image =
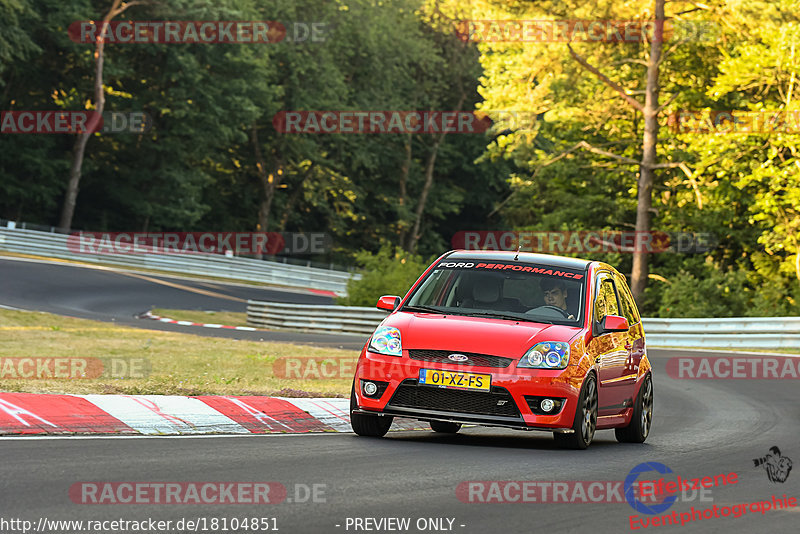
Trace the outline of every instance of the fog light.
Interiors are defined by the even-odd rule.
[[[552,411],[555,406],[555,404],[553,400],[549,399],[545,399],[541,401],[540,407],[544,412],[548,412]]]
[[[378,388],[376,384],[372,382],[365,382],[363,388],[364,386],[364,393],[369,396],[373,396],[377,392]]]

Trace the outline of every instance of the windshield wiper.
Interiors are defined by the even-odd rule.
[[[427,312],[441,314],[447,313],[442,310],[427,306],[415,305],[407,305],[402,308],[401,311],[422,312]]]
[[[524,317],[515,316],[501,313],[497,312],[475,312],[471,313],[463,314],[466,316],[478,316],[493,317],[517,321],[534,322],[541,323],[554,324],[551,322],[546,320],[542,320]]]

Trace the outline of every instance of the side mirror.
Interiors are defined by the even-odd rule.
[[[385,295],[380,297],[376,305],[377,308],[382,310],[393,311],[398,307],[402,299],[398,296]]]
[[[625,317],[614,315],[606,315],[601,322],[598,335],[601,335],[612,332],[627,332],[629,328],[629,323]]]

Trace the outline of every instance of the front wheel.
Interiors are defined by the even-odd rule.
[[[386,416],[359,414],[352,413],[358,408],[353,384],[351,391],[350,409],[351,426],[356,434],[360,436],[371,437],[382,437],[387,433],[393,421],[393,416]]]
[[[554,433],[554,439],[561,448],[577,449],[582,450],[587,448],[592,441],[596,430],[598,411],[598,397],[596,379],[593,374],[589,374],[583,384],[578,400],[573,425],[573,433]]]
[[[651,375],[648,374],[641,386],[637,397],[631,422],[625,427],[615,429],[615,434],[617,441],[625,443],[643,443],[648,436],[652,423],[654,399]]]

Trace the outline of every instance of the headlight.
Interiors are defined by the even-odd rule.
[[[392,327],[382,326],[377,328],[370,341],[369,348],[370,351],[382,354],[394,356],[402,356],[402,352],[401,337],[399,329]]]
[[[569,344],[564,342],[541,342],[530,348],[517,364],[517,368],[554,369],[565,369],[569,362]]]

